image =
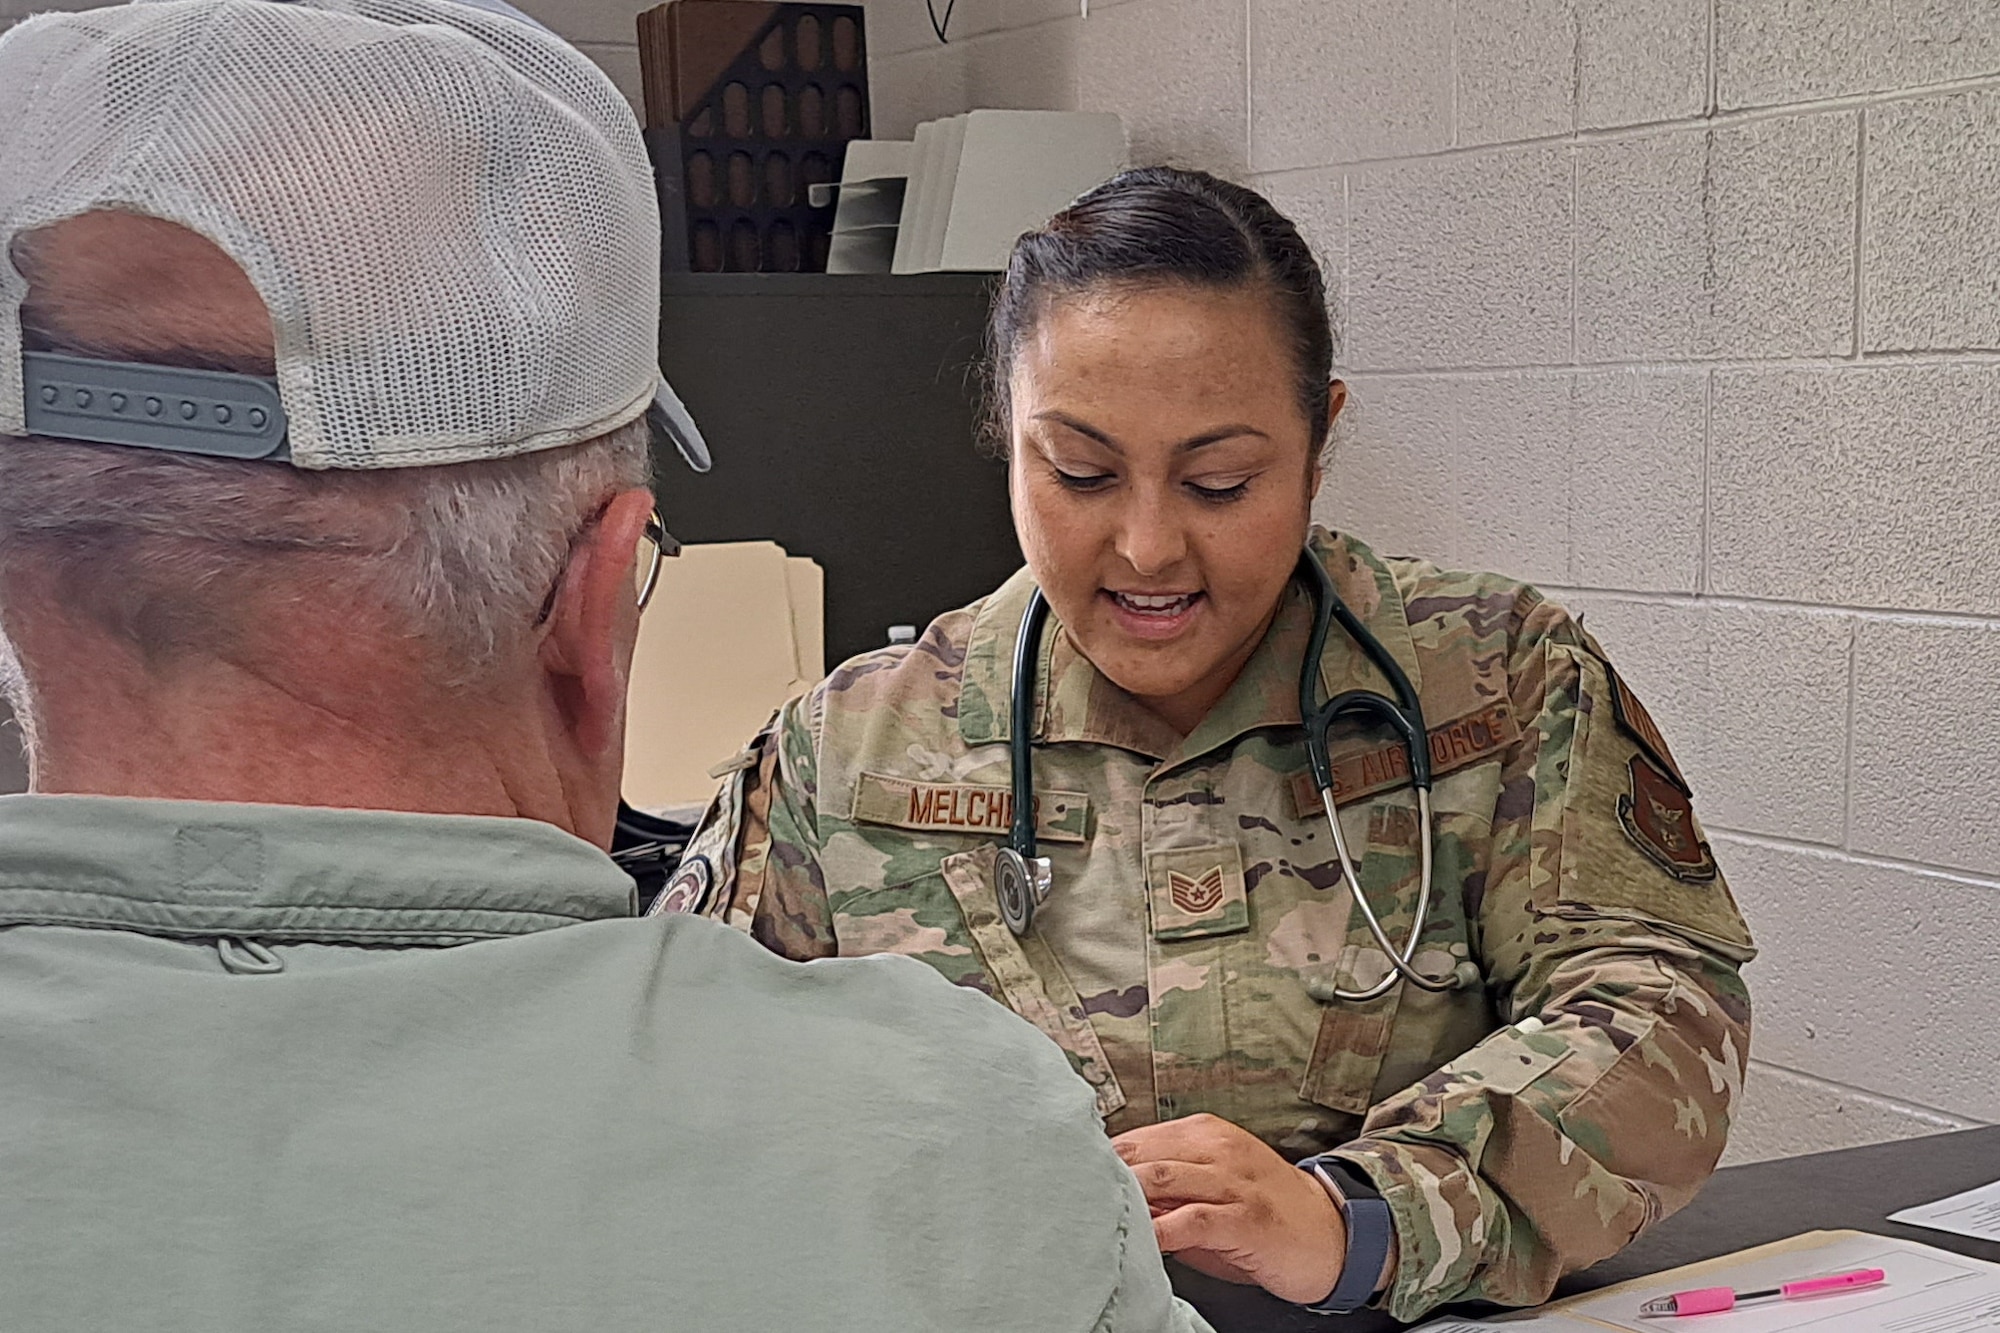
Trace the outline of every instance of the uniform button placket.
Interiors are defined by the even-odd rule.
[[[1153,1055],[1153,1084],[1156,1095],[1156,1118],[1162,1122],[1176,1117],[1176,1104],[1173,1094],[1161,1091],[1162,1077],[1159,1055],[1161,1044],[1159,999],[1160,990],[1154,971],[1159,947],[1154,931],[1150,905],[1151,897],[1147,877],[1150,873],[1150,852],[1163,836],[1160,829],[1162,811],[1157,803],[1156,790],[1159,779],[1156,774],[1146,782],[1142,796],[1141,844],[1138,850],[1141,879],[1141,893],[1148,905],[1145,926],[1148,961],[1148,1014],[1150,1039]]]

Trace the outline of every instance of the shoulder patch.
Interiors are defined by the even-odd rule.
[[[696,855],[685,858],[660,895],[649,915],[700,914],[708,904],[713,882],[713,867],[706,856]]]
[[[1719,872],[1709,845],[1697,834],[1691,801],[1683,786],[1672,781],[1642,754],[1634,754],[1628,763],[1629,790],[1618,798],[1618,818],[1628,838],[1650,859],[1679,880],[1691,882],[1713,881]]]
[[[1614,715],[1621,728],[1634,739],[1683,796],[1691,796],[1691,790],[1671,754],[1663,735],[1644,706],[1612,665],[1600,657],[1609,678]]]

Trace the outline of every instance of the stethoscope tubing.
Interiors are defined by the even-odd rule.
[[[1334,988],[1333,996],[1343,1001],[1366,1002],[1379,998],[1393,988],[1399,979],[1436,994],[1457,988],[1457,972],[1435,979],[1414,966],[1414,959],[1428,915],[1433,884],[1433,852],[1431,794],[1427,788],[1417,788],[1420,827],[1425,831],[1420,844],[1420,885],[1411,931],[1401,951],[1394,945],[1360,885],[1357,871],[1346,843],[1330,787],[1320,793],[1341,866],[1343,879],[1372,936],[1390,963],[1390,970],[1374,985],[1355,992]]]
[[[1429,918],[1433,887],[1435,830],[1431,801],[1433,780],[1428,730],[1417,692],[1400,664],[1344,603],[1325,568],[1308,550],[1300,561],[1299,572],[1315,601],[1312,632],[1299,677],[1299,701],[1314,784],[1320,796],[1346,886],[1371,935],[1391,966],[1376,984],[1354,991],[1335,989],[1333,995],[1342,1001],[1367,1002],[1386,994],[1401,979],[1433,994],[1453,989],[1458,983],[1457,972],[1435,979],[1415,966],[1414,959]],[[1345,838],[1335,801],[1329,740],[1332,724],[1347,715],[1361,715],[1385,722],[1397,733],[1404,747],[1419,809],[1420,869],[1418,897],[1409,933],[1401,950],[1393,944],[1361,884],[1358,870]],[[1388,681],[1394,698],[1365,690],[1350,690],[1321,703],[1318,699],[1319,669],[1331,624],[1336,622]]]
[[[1036,682],[1039,675],[1037,657],[1050,609],[1039,586],[1032,593],[1017,636],[1014,655],[1010,737],[1013,796],[1010,847],[1031,863],[1037,856],[1037,828],[1033,805],[1032,744],[1034,736]]]
[[[1437,979],[1426,974],[1413,963],[1430,914],[1435,854],[1428,733],[1419,699],[1404,669],[1340,598],[1329,574],[1309,550],[1302,555],[1299,571],[1314,604],[1313,630],[1301,665],[1299,696],[1313,781],[1322,801],[1345,885],[1390,968],[1374,985],[1352,991],[1336,989],[1332,994],[1342,1001],[1367,1002],[1386,995],[1401,979],[1434,994],[1460,985],[1457,971]],[[1352,714],[1387,723],[1403,743],[1417,799],[1421,835],[1419,891],[1410,932],[1401,948],[1395,945],[1364,891],[1338,815],[1328,739],[1333,723]],[[1013,808],[1008,846],[1000,851],[994,879],[1003,917],[1017,936],[1029,933],[1035,908],[1049,890],[1050,868],[1038,854],[1032,763],[1038,652],[1050,612],[1040,588],[1034,589],[1025,611],[1015,645],[1010,744]],[[1318,700],[1319,669],[1329,631],[1336,622],[1387,679],[1394,696],[1352,689],[1322,703]]]
[[[1024,937],[1031,931],[1036,912],[1051,892],[1053,874],[1050,859],[1039,855],[1033,781],[1034,697],[1038,674],[1036,658],[1050,610],[1040,588],[1034,589],[1024,615],[1015,645],[1010,721],[1010,757],[1013,800],[1008,846],[997,852],[993,880],[1000,917],[1016,937]]]

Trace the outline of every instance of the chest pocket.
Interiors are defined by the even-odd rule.
[[[993,884],[998,845],[990,843],[943,858],[936,872],[897,886],[831,896],[834,929],[841,956],[892,952],[919,958],[955,983],[986,991],[1054,1040],[1095,1093],[1099,1114],[1107,1117],[1125,1107],[1126,1099],[1068,974],[1036,932],[1019,939],[1001,920]]]
[[[1491,1027],[1491,1017],[1472,954],[1462,886],[1473,869],[1467,856],[1468,839],[1452,836],[1449,816],[1438,816],[1431,908],[1413,964],[1428,976],[1457,972],[1460,987],[1434,994],[1403,982],[1371,1001],[1337,999],[1337,990],[1366,990],[1386,975],[1390,966],[1357,907],[1347,903],[1347,930],[1336,959],[1302,973],[1308,992],[1323,1005],[1320,1025],[1299,1093],[1306,1101],[1359,1117],[1376,1103],[1415,1082],[1478,1042]],[[1369,803],[1366,839],[1358,850],[1361,885],[1392,942],[1403,944],[1412,925],[1421,879],[1421,826],[1412,792],[1405,790]],[[1440,797],[1445,783],[1475,784],[1481,775],[1470,771],[1440,781]],[[1347,897],[1345,884],[1336,883],[1333,891]]]

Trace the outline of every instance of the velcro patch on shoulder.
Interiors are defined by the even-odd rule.
[[[851,815],[852,822],[887,826],[915,831],[1007,835],[1013,822],[1013,794],[1010,786],[951,783],[928,783],[865,772],[858,778]],[[1044,789],[1035,793],[1037,838],[1053,842],[1083,843],[1088,833],[1090,804],[1088,794]]]
[[[1633,754],[1628,764],[1629,790],[1618,798],[1618,818],[1628,837],[1646,855],[1675,878],[1689,882],[1711,882],[1720,873],[1708,843],[1699,836],[1689,795],[1651,763],[1645,754]]]
[[[1646,753],[1684,795],[1691,795],[1691,790],[1671,754],[1664,737],[1649,713],[1613,666],[1606,660],[1604,665],[1611,687],[1611,696],[1614,714],[1619,725]]]
[[[1520,729],[1506,700],[1497,700],[1481,710],[1429,729],[1433,773],[1442,775],[1500,754],[1520,738]],[[1333,757],[1334,801],[1338,807],[1410,784],[1408,754],[1400,742],[1386,741],[1369,747],[1336,746]],[[1290,780],[1297,818],[1317,817],[1323,806],[1309,770],[1295,773]]]
[[[699,914],[708,905],[713,884],[713,867],[706,856],[696,855],[684,858],[647,915]]]

